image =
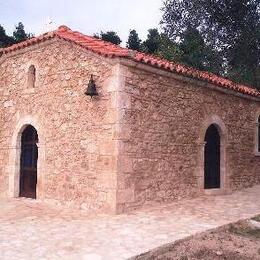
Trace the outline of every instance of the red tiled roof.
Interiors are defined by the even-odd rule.
[[[40,42],[45,41],[57,37],[64,40],[72,42],[88,50],[101,55],[112,58],[116,57],[120,57],[132,60],[152,66],[180,74],[186,76],[208,82],[218,86],[220,88],[232,90],[237,92],[255,97],[260,97],[260,92],[256,89],[240,84],[238,84],[230,80],[221,77],[209,72],[202,71],[176,63],[168,61],[159,57],[154,56],[120,47],[120,46],[89,36],[84,35],[78,32],[73,31],[67,27],[63,25],[53,32],[49,32],[42,35],[11,46],[9,47],[0,49],[0,53],[4,54],[12,52]]]

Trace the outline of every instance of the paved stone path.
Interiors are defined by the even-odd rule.
[[[196,233],[238,220],[260,214],[260,186],[256,186],[250,189],[223,196],[202,197],[191,200],[185,200],[174,203],[143,209],[127,215],[109,216],[104,215],[90,216],[86,212],[54,207],[41,202],[27,199],[18,199],[0,200],[0,260],[27,259],[41,260],[46,259],[78,259],[92,260],[111,259],[125,259],[141,253]]]

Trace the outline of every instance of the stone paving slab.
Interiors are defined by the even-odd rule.
[[[82,259],[86,260],[125,259],[143,253],[160,246],[194,234],[232,222],[260,214],[260,185],[255,187],[228,195],[220,196],[205,196],[191,200],[183,200],[178,202],[150,207],[129,214],[113,216],[104,215],[92,216],[83,211],[54,207],[38,201],[26,199],[16,199],[0,200],[0,260],[45,259]]]

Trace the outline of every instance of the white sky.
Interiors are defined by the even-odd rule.
[[[151,28],[160,28],[159,24],[162,14],[160,9],[163,5],[163,0],[84,0],[0,0],[0,24],[5,28],[7,33],[11,35],[17,23],[21,21],[25,26],[26,31],[36,35],[42,33],[48,17],[50,17],[56,26],[64,24],[73,29],[89,35],[103,31],[113,30],[117,32],[121,39],[125,42],[128,37],[130,29],[136,29],[140,38],[144,40],[147,34],[147,30]]]

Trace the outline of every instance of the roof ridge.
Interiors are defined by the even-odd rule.
[[[68,27],[64,25],[60,25],[62,26],[59,26],[57,30],[55,32],[58,34],[64,32],[68,32],[70,33],[79,35],[81,37],[89,39],[93,41],[97,41],[108,46],[115,47],[123,49],[126,49],[118,45],[116,45],[110,42],[102,40],[102,39],[94,37],[95,36],[86,35],[78,31],[74,31],[72,30]]]
[[[119,57],[127,57],[129,54],[129,50],[120,46],[114,44],[91,36],[85,35],[77,31],[73,31],[67,27],[65,26],[60,26],[56,32],[55,32],[57,36],[62,38],[66,40],[73,41],[79,44],[83,47],[99,54],[110,57],[118,56]],[[86,41],[79,41],[80,39]]]
[[[228,89],[255,97],[260,98],[260,91],[255,88],[234,82],[231,80],[208,71],[203,71],[190,67],[186,65],[167,60],[158,56],[137,51],[125,48],[92,36],[85,35],[77,31],[74,31],[65,25],[61,25],[56,30],[42,34],[38,36],[5,48],[0,48],[0,54],[4,54],[21,49],[34,44],[54,38],[55,36],[64,40],[72,42],[79,45],[84,48],[97,54],[112,58],[115,57],[119,57],[128,59],[162,69],[177,73],[182,75],[211,83],[216,85],[223,89]]]

